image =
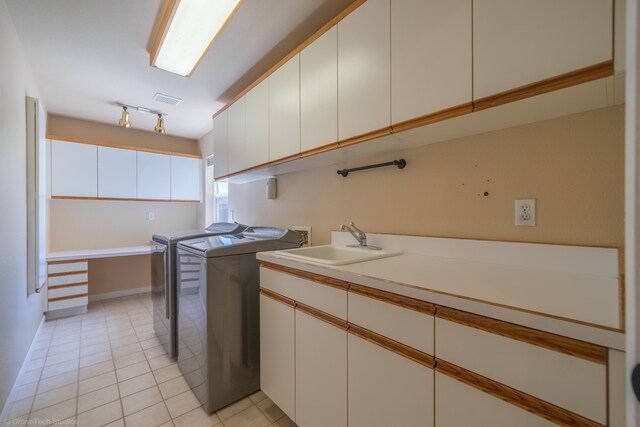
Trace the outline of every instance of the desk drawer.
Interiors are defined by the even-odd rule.
[[[61,285],[75,284],[82,283],[88,283],[88,274],[85,270],[85,272],[72,274],[68,274],[57,276],[48,276],[48,286],[53,287]]]
[[[436,357],[480,375],[604,425],[607,421],[607,374],[606,349],[590,344],[455,310],[438,307],[435,330],[436,340]]]
[[[48,311],[58,310],[63,309],[88,305],[88,295],[80,296],[73,298],[63,299],[51,301],[51,299],[48,303]]]
[[[58,287],[48,287],[48,299],[53,300],[57,298],[66,297],[74,295],[86,295],[88,292],[88,286],[85,282],[85,284],[74,285],[68,286],[63,285]]]
[[[86,271],[88,271],[88,260],[76,260],[76,261],[54,262],[48,263],[47,269],[48,275],[52,275],[62,273]]]

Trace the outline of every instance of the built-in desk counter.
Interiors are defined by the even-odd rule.
[[[47,256],[47,305],[46,312],[47,320],[71,315],[84,313],[87,311],[89,288],[89,259],[145,255],[151,254],[151,246],[136,246],[134,247],[124,247],[68,251],[50,252]]]

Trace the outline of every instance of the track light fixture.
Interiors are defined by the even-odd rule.
[[[117,105],[121,106],[123,110],[120,120],[118,122],[119,125],[126,128],[131,128],[130,114],[128,109],[135,110],[142,113],[148,114],[152,114],[157,115],[156,127],[154,127],[154,131],[162,134],[166,132],[164,125],[164,118],[167,114],[162,112],[139,106],[134,106],[118,103]]]
[[[119,121],[119,125],[126,128],[130,128],[131,124],[130,119],[130,115],[128,111],[127,113],[127,106],[122,106],[123,110],[122,115]]]
[[[160,113],[159,112],[157,122],[155,128],[154,127],[155,132],[160,133],[165,133],[164,122],[163,115]]]

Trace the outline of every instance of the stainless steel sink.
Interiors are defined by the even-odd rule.
[[[366,261],[395,256],[403,253],[399,251],[373,250],[365,248],[335,246],[331,245],[318,246],[275,251],[275,254],[310,262],[328,265],[346,265]]]

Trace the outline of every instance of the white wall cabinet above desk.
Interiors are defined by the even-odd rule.
[[[84,197],[93,198],[97,197],[97,166],[98,162],[97,151],[97,145],[80,144],[62,141],[53,140],[51,143],[51,190],[52,196],[63,196]]]
[[[369,0],[338,23],[338,138],[342,140],[390,126],[391,122],[390,111],[390,41],[390,0]]]
[[[560,2],[553,0],[475,0],[473,4],[473,47],[474,99],[479,99],[543,80],[612,60],[613,34],[612,0],[565,0]]]
[[[176,201],[197,201],[201,200],[201,166],[202,162],[201,159],[176,156],[170,156],[171,168],[171,200]]]
[[[105,198],[137,199],[137,190],[136,186],[137,176],[137,157],[135,151],[130,150],[98,146],[98,197]]]
[[[269,160],[269,83],[267,78],[246,94],[246,140],[241,155],[240,169],[246,169],[256,165],[267,163]]]
[[[137,185],[138,199],[155,200],[171,200],[171,164],[170,157],[162,154],[142,152],[137,152],[137,175],[138,173]]]
[[[188,155],[175,155],[136,150],[135,148],[118,148],[96,143],[51,140],[51,173],[52,197],[61,199],[70,198],[118,200],[161,200],[183,202],[197,202],[201,200],[201,158]]]

